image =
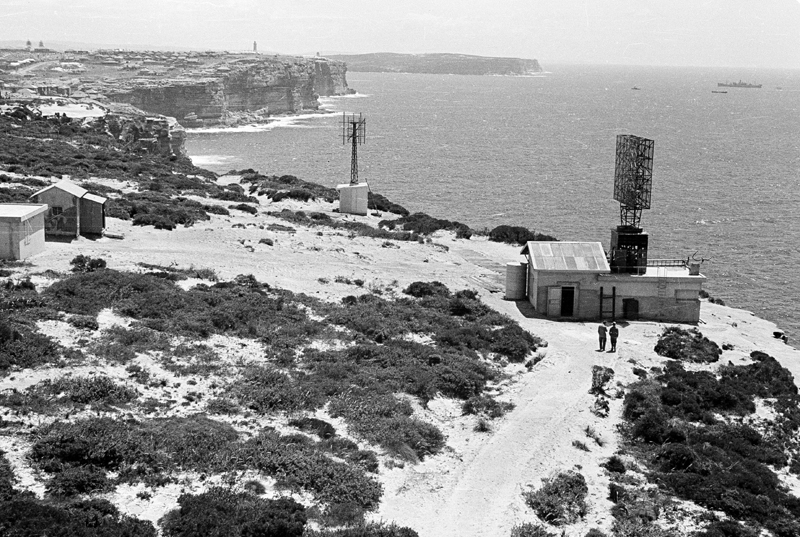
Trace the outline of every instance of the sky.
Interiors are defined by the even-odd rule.
[[[251,50],[255,40],[260,51],[290,54],[391,52],[408,53],[443,52],[539,59],[541,63],[578,63],[771,68],[800,68],[800,0],[342,0],[0,0],[0,40],[59,42],[64,41],[124,46],[142,45],[225,50]]]

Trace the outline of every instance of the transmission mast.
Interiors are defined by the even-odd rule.
[[[343,113],[342,120],[342,141],[344,145],[351,144],[351,171],[349,184],[337,185],[340,195],[340,212],[349,214],[366,215],[368,210],[369,198],[369,185],[365,182],[359,182],[358,171],[358,146],[364,143],[366,138],[366,120],[360,113],[356,115]]]
[[[358,145],[365,143],[366,135],[366,119],[360,112],[358,116],[354,114],[348,115],[344,112],[342,120],[342,140],[344,145],[351,144],[351,170],[350,185],[355,185],[359,184],[358,171]]]

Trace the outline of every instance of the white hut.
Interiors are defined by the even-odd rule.
[[[27,258],[43,251],[45,247],[44,216],[48,209],[47,204],[12,204],[0,204],[0,258],[7,260],[19,260]]]

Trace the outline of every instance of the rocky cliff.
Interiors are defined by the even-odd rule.
[[[484,75],[514,75],[519,76],[530,75],[542,72],[542,68],[536,59],[531,59],[475,56],[471,55],[439,53],[433,54],[413,54],[376,53],[372,54],[346,55],[336,55],[330,57],[345,62],[351,71],[370,72],[390,72],[440,74]]]
[[[343,62],[316,58],[251,57],[218,64],[213,73],[195,77],[167,78],[148,77],[124,81],[110,88],[102,88],[102,93],[111,101],[131,104],[148,112],[175,117],[185,126],[211,125],[244,117],[251,119],[253,111],[262,116],[319,109],[318,97],[347,93],[346,66]]]

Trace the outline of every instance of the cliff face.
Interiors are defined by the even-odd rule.
[[[263,115],[289,113],[319,109],[318,95],[327,96],[347,93],[346,68],[345,63],[321,58],[279,58],[269,57],[229,63],[217,68],[216,76],[208,76],[201,78],[147,79],[139,83],[128,82],[125,86],[104,92],[111,101],[131,104],[148,112],[175,117],[185,126],[210,125],[229,117],[259,111]]]
[[[130,106],[116,104],[111,106],[98,127],[108,131],[116,139],[124,143],[127,148],[133,151],[144,153],[164,155],[186,156],[185,147],[185,130],[173,117],[155,116],[146,114],[142,111]]]

